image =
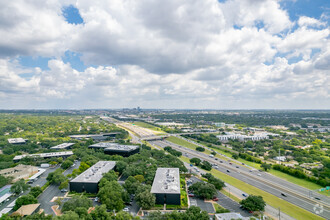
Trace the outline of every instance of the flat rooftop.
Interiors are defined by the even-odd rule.
[[[180,183],[179,168],[158,168],[155,176],[151,190],[151,193],[162,194],[180,194]]]
[[[99,143],[88,146],[91,148],[104,148],[106,150],[122,151],[127,152],[138,149],[140,147],[137,145],[121,145],[116,143],[104,142],[103,143]]]
[[[92,134],[76,135],[71,135],[68,137],[75,138],[89,138],[94,137],[109,136],[119,134],[121,133],[119,132],[113,132],[109,133],[105,133],[97,134]]]
[[[116,162],[114,161],[100,161],[98,162],[88,169],[72,180],[69,182],[81,182],[94,183],[98,183],[103,176],[103,174],[108,172],[114,168],[116,164]]]
[[[14,157],[13,160],[19,160],[25,157],[44,157],[42,158],[51,157],[56,157],[65,156],[69,156],[73,155],[73,152],[71,151],[64,151],[62,152],[57,152],[47,153],[33,154],[23,155],[19,155]]]
[[[25,143],[26,142],[25,139],[21,138],[9,138],[8,141],[10,144],[16,144]]]
[[[76,143],[63,143],[58,145],[57,145],[50,148],[51,149],[64,149],[68,148]]]

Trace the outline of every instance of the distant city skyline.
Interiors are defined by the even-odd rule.
[[[266,0],[262,1],[250,0],[243,1],[237,0],[205,0],[181,1],[173,0],[162,2],[149,0],[139,1],[72,0],[60,1],[19,1],[0,1],[0,109],[115,109],[139,107],[143,109],[208,109],[212,110],[263,109],[330,109],[330,30],[329,26],[330,4],[328,0]]]

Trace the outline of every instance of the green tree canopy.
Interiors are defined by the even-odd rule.
[[[248,198],[245,199],[240,202],[241,205],[246,209],[250,211],[264,211],[266,204],[262,197],[262,196],[249,195]]]
[[[24,179],[21,179],[17,181],[11,186],[11,189],[9,190],[17,195],[23,192],[24,191],[26,191],[30,186],[27,184],[26,184]]]

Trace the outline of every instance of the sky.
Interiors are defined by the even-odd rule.
[[[128,108],[197,109],[330,109],[330,27],[330,0],[169,0],[165,1],[153,0],[36,0],[32,1],[24,0],[7,1],[0,0],[0,109],[57,109]]]

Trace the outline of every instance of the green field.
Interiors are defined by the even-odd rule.
[[[193,150],[195,150],[198,146],[182,139],[174,136],[171,136],[166,139],[166,140],[176,144],[180,145],[184,147],[189,148]],[[201,153],[210,154],[211,154],[211,151],[207,149],[206,148],[204,152]],[[198,152],[197,150],[196,152]]]
[[[138,121],[136,121],[132,124],[134,125],[149,129],[151,130],[166,133],[162,131],[161,128],[157,127],[147,123]]]
[[[311,219],[323,219],[323,218],[316,215],[290,203],[275,196],[271,194],[259,189],[244,182],[234,178],[228,175],[216,170],[212,169],[211,173],[216,177],[236,187],[249,194],[258,195],[262,196],[268,205],[272,206],[275,208],[279,208],[285,213],[297,219],[301,220],[306,219],[306,220]]]

